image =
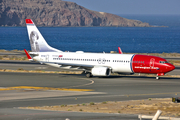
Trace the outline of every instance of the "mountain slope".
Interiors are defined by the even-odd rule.
[[[76,4],[76,3],[58,0],[0,0],[0,26],[25,26],[25,19],[33,19],[37,26],[110,26],[131,27],[151,27],[148,23],[144,23],[140,21],[136,20],[131,20],[115,15],[107,13],[89,10],[81,6]]]

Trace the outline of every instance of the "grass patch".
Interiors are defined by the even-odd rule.
[[[180,104],[174,103],[172,103],[172,98],[165,98],[161,99],[154,98],[150,98],[151,100],[150,102],[149,99],[141,100],[120,101],[116,102],[110,102],[110,104],[109,104],[96,103],[95,105],[91,105],[87,103],[86,102],[86,106],[78,106],[75,104],[70,106],[74,106],[70,108],[69,109],[70,104],[67,109],[67,107],[55,106],[56,107],[51,106],[47,107],[48,106],[36,107],[32,107],[28,108],[26,107],[21,109],[33,109],[48,110],[67,111],[78,111],[100,113],[113,113],[132,114],[140,114],[151,115],[155,114],[158,109],[164,110],[163,111],[162,116],[170,116],[174,117],[175,116],[179,117],[180,115],[179,110]],[[109,103],[109,101],[107,102]],[[92,101],[91,103],[93,103]]]
[[[103,101],[105,102],[102,102],[102,104],[107,104],[107,101]]]
[[[95,105],[95,103],[94,102],[90,102],[90,105]]]
[[[16,70],[21,70],[19,71],[25,70],[23,68],[19,68]]]
[[[169,63],[176,65],[174,64],[180,64],[180,60],[169,60]]]
[[[82,106],[86,106],[85,102],[84,104],[83,102]]]
[[[61,107],[65,107],[64,103],[62,106],[61,104]]]

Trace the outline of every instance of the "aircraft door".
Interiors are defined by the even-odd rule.
[[[49,62],[49,55],[46,55],[46,62]]]
[[[154,70],[154,66],[155,60],[156,59],[152,58],[150,60],[150,71]]]

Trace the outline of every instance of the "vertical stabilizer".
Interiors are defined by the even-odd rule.
[[[59,50],[51,47],[52,46],[49,46],[39,31],[31,19],[26,19],[26,22],[28,33],[29,38],[32,52],[63,52]]]

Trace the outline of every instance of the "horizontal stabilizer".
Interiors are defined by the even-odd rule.
[[[26,49],[23,50],[25,51],[27,58],[30,60],[28,61],[33,61],[32,57],[30,56]]]

